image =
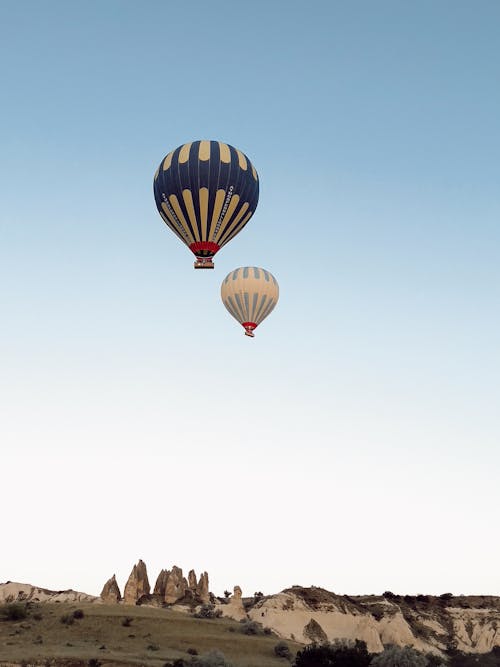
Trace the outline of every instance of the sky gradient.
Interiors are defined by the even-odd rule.
[[[500,82],[499,3],[491,1],[395,2],[197,2],[110,0],[81,3],[4,0],[0,5],[1,118],[0,297],[0,467],[4,500],[0,577],[58,589],[72,587],[96,594],[115,571],[121,587],[138,557],[146,560],[153,581],[161,567],[207,570],[216,595],[238,583],[246,594],[275,592],[291,584],[318,585],[339,593],[500,593],[499,559],[500,329]],[[260,174],[260,204],[246,228],[216,256],[214,272],[192,270],[193,257],[159,218],[152,193],[153,174],[163,157],[179,144],[198,139],[221,140],[244,150]],[[280,283],[280,304],[250,340],[226,311],[220,299],[220,283],[229,271],[245,264],[266,267]]]

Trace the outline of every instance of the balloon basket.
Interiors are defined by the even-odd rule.
[[[197,257],[195,262],[194,263],[194,268],[197,269],[214,269],[214,265],[213,260],[211,257]]]
[[[253,332],[257,325],[255,323],[251,322],[246,322],[242,323],[243,328],[244,327],[245,331],[245,335],[253,338],[255,336]]]

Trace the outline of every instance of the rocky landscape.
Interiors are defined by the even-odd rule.
[[[448,593],[440,596],[402,596],[387,592],[380,596],[356,596],[338,595],[320,588],[295,586],[273,595],[256,594],[250,597],[243,597],[240,586],[235,586],[231,595],[228,591],[224,597],[217,597],[209,591],[209,577],[205,571],[198,578],[192,569],[185,578],[181,568],[176,566],[159,571],[152,593],[145,563],[141,560],[133,567],[122,593],[114,575],[106,581],[99,597],[71,590],[57,592],[25,584],[9,582],[0,585],[0,602],[32,602],[63,603],[84,602],[96,604],[174,608],[178,611],[190,614],[209,608],[212,614],[240,621],[247,619],[258,622],[281,638],[304,644],[339,639],[364,640],[370,652],[381,652],[386,645],[411,646],[424,653],[443,654],[451,649],[469,653],[486,653],[500,645],[500,598],[491,596],[454,596]]]
[[[194,570],[189,571],[187,579],[183,576],[182,569],[174,565],[171,570],[162,569],[159,573],[152,594],[149,582],[146,565],[140,559],[133,568],[124,588],[123,598],[116,580],[115,574],[105,583],[100,596],[101,600],[106,603],[122,603],[127,605],[144,604],[175,604],[179,602],[188,603],[196,602],[201,604],[209,602],[209,587],[208,574],[205,572],[201,574],[198,581]]]

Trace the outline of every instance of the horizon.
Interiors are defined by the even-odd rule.
[[[70,587],[97,594],[114,571],[122,588],[139,553],[152,573],[173,565],[209,573],[211,590],[277,591],[300,583],[354,595],[387,590],[409,594],[500,595],[500,532],[494,528],[499,505],[500,304],[500,81],[499,4],[493,1],[402,4],[395,0],[303,3],[182,3],[89,0],[86,4],[25,0],[0,5],[0,53],[5,64],[0,167],[3,196],[0,211],[0,299],[2,303],[0,397],[4,550],[0,558],[0,578],[60,590]],[[227,142],[247,155],[259,174],[259,203],[245,228],[215,256],[214,271],[194,271],[193,256],[157,215],[152,180],[161,159],[182,143],[203,139]],[[280,283],[279,303],[250,340],[219,298],[221,281],[239,266],[264,266]]]
[[[258,590],[253,593],[242,591],[242,598],[254,598],[257,592],[265,597],[275,595],[286,590],[299,589],[322,589],[341,597],[385,597],[388,593],[397,597],[417,597],[421,595],[436,598],[452,595],[453,598],[472,597],[500,597],[493,594],[453,593],[447,590],[442,593],[430,593],[423,591],[416,593],[409,593],[401,591],[390,591],[386,589],[382,592],[359,593],[355,594],[330,590],[320,585],[313,585],[291,584],[279,590],[265,592]],[[11,584],[27,585],[53,592],[73,591],[77,593],[83,593],[99,598],[102,589],[114,576],[123,600],[125,587],[134,567],[140,560],[145,564],[150,587],[152,593],[154,589],[156,580],[163,568],[162,567],[154,577],[148,567],[147,562],[142,559],[137,559],[127,576],[122,580],[114,573],[106,579],[98,592],[91,592],[72,587],[61,589],[52,589],[42,585],[26,581],[22,582],[9,580],[0,582],[0,586]],[[217,597],[223,597],[224,591],[215,592],[210,585],[210,573],[207,573],[209,577],[209,591]],[[177,566],[183,571],[183,575],[186,579],[189,571],[174,563],[168,569]],[[203,573],[201,569],[195,573],[198,580]],[[232,597],[233,589],[236,585],[224,589],[229,591]]]

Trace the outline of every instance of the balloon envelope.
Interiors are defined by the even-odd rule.
[[[257,172],[248,158],[239,150],[227,144],[216,141],[195,141],[178,147],[163,159],[154,177],[154,194],[157,208],[164,222],[196,256],[195,268],[213,268],[213,255],[245,227],[255,211],[258,202],[259,184]]]
[[[270,314],[276,305],[279,297],[279,287],[275,277],[267,270],[257,267],[240,267],[229,273],[222,283],[221,288],[222,301],[229,312],[245,329],[245,334],[252,337],[254,329]]]

